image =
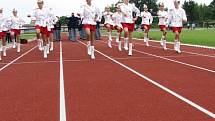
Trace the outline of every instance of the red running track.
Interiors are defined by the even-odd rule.
[[[66,40],[62,43],[63,53],[64,82],[65,94],[65,101],[67,121],[144,121],[142,120],[152,121],[213,121],[214,119],[181,100],[152,84],[146,80],[110,60],[96,52],[96,60],[90,60],[86,52],[86,46],[78,42],[70,42]],[[59,121],[60,115],[60,91],[60,60],[59,43],[55,43],[55,51],[50,54],[48,59],[42,59],[42,53],[36,48],[0,72],[0,114],[1,120],[6,121]],[[215,112],[215,106],[213,102],[215,102],[214,73],[209,72],[154,57],[135,51],[133,56],[129,57],[125,51],[119,52],[116,47],[109,49],[103,40],[95,44],[96,49],[144,75],[190,100],[198,104],[211,112]],[[191,57],[197,57],[192,55],[184,54],[178,55],[171,51],[164,52],[152,47],[147,48],[141,45],[135,44],[134,49],[145,52],[162,56],[211,69],[215,69],[213,67],[203,63],[199,63]],[[34,47],[37,43],[32,43],[25,46],[26,52]],[[204,61],[214,61],[214,59],[197,56]],[[11,52],[14,57],[9,59],[5,63],[9,62],[18,56]]]

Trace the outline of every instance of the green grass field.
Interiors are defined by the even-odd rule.
[[[183,29],[182,33],[181,34],[181,39],[182,43],[186,44],[201,45],[206,46],[215,47],[215,29],[203,29],[193,30],[189,30]],[[149,34],[149,35],[151,39],[160,41],[160,40],[162,33],[160,31],[152,29]],[[167,41],[172,42],[173,42],[174,39],[174,35],[172,31],[168,31],[167,40]],[[134,32],[133,37],[136,38],[143,39],[143,32]],[[104,33],[104,31],[101,32]]]
[[[21,39],[28,39],[26,40],[31,39],[35,38],[36,34],[34,33],[23,33],[25,34],[21,34]]]

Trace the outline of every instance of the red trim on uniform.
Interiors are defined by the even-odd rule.
[[[40,30],[41,34],[45,34],[45,35],[49,36],[49,32],[47,28],[48,27],[40,27]]]
[[[86,24],[82,27],[85,29],[90,29],[92,31],[96,31],[96,25]]]
[[[21,36],[21,30],[19,29],[11,29],[11,31],[15,33],[15,34],[19,36],[20,34]]]
[[[159,25],[161,31],[167,30],[167,29],[166,25]]]
[[[113,30],[114,29],[113,25],[106,23],[108,24],[104,24],[104,27],[107,28],[108,28],[107,25],[109,25],[111,27],[109,28]]]
[[[121,33],[122,32],[122,28],[116,25],[115,24],[114,29],[117,30],[118,34],[120,32]],[[119,28],[121,29],[118,29]]]
[[[1,38],[6,37],[7,32],[3,31],[4,32],[0,32],[0,38],[3,39]]]
[[[172,30],[175,34],[176,31],[180,33],[181,33],[182,29],[182,27],[172,27]]]
[[[149,29],[150,31],[151,25],[142,24],[141,28],[142,27],[144,30],[145,28],[146,26],[148,31]]]
[[[37,25],[36,24],[35,29],[40,29],[40,27],[41,26]]]
[[[123,27],[124,28],[128,28],[129,31],[134,31],[134,28],[135,24],[133,23],[121,23]]]

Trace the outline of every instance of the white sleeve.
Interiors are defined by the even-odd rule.
[[[167,25],[170,25],[172,21],[173,17],[173,12],[171,11],[169,11],[167,15],[168,19],[167,17]]]
[[[83,20],[84,15],[84,11],[85,7],[83,4],[81,7],[80,5],[80,11],[79,9],[80,13],[80,16]]]
[[[133,6],[133,12],[137,13],[136,14],[136,16],[140,16],[140,11],[134,4]]]
[[[187,18],[185,10],[183,8],[183,21],[187,21]]]
[[[152,24],[153,20],[153,18],[151,14],[151,12],[149,18],[150,16],[150,24]]]

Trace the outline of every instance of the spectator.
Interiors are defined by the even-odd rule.
[[[55,39],[57,42],[61,41],[61,25],[60,18],[57,16],[55,16],[59,19],[58,20],[54,26],[55,31],[54,35]]]
[[[69,20],[68,24],[69,36],[69,40],[74,41],[76,41],[77,40],[76,35],[76,30],[78,27],[78,18],[76,17],[75,16],[73,12],[72,15],[70,18],[67,19]]]
[[[78,17],[78,29],[81,41],[82,40],[86,40],[86,33],[84,29],[83,28],[82,19],[79,13],[78,15],[77,13]]]

